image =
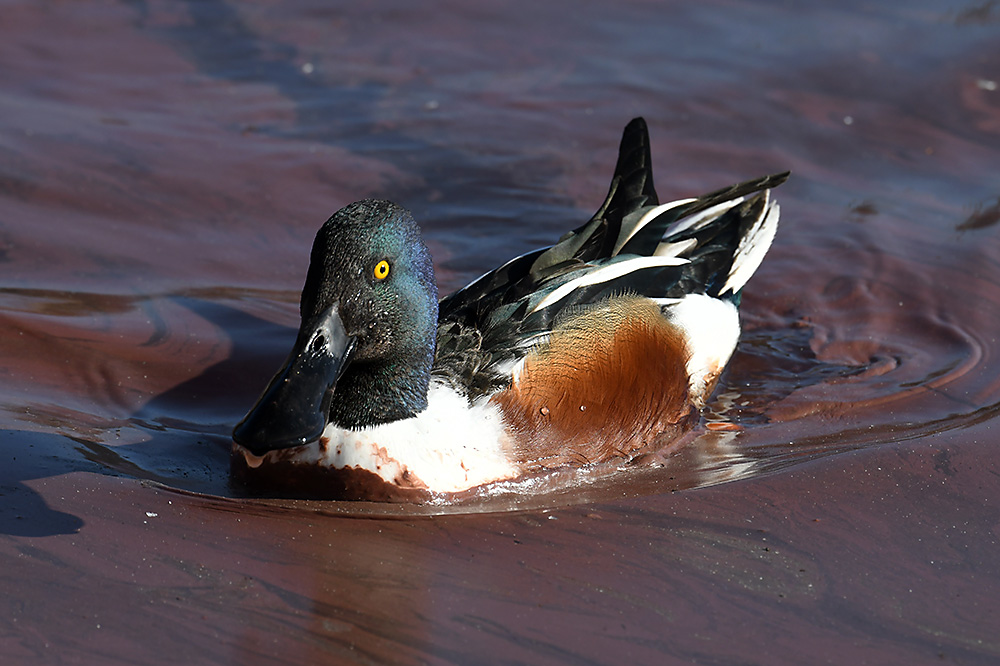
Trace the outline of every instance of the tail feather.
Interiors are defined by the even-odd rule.
[[[740,183],[702,196],[695,199],[689,199],[673,203],[680,205],[665,204],[661,207],[663,210],[643,223],[641,230],[633,231],[633,236],[621,249],[621,253],[645,255],[652,254],[661,241],[668,240],[678,240],[686,237],[684,232],[692,228],[699,229],[720,216],[723,211],[731,207],[730,202],[740,203],[746,196],[781,185],[789,176],[791,172],[783,172]],[[713,216],[713,209],[719,205],[720,215]]]
[[[646,123],[640,117],[628,123],[623,136],[614,175],[606,200],[588,222],[564,235],[555,245],[517,257],[440,302],[439,355],[442,359],[450,348],[477,348],[477,369],[483,372],[503,368],[524,354],[522,342],[544,336],[559,318],[604,299],[624,294],[643,296],[671,307],[692,294],[738,303],[740,292],[761,263],[775,236],[780,208],[770,198],[769,189],[786,181],[788,172],[757,178],[695,198],[660,204],[652,180],[650,146]],[[475,341],[465,331],[476,331]]]
[[[559,242],[540,255],[531,267],[532,273],[543,274],[552,266],[572,258],[586,262],[614,256],[619,248],[632,234],[633,224],[629,224],[632,214],[658,205],[659,201],[653,184],[651,152],[647,126],[643,118],[636,118],[629,122],[623,133],[613,178],[604,202],[587,223],[564,235]]]
[[[765,190],[754,202],[754,206],[747,218],[754,220],[742,235],[732,261],[727,280],[718,294],[723,295],[729,292],[737,295],[749,279],[755,272],[762,262],[771,245],[776,234],[780,212],[780,208],[776,202],[770,200],[769,190]]]

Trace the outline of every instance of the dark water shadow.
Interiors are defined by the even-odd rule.
[[[190,295],[167,297],[166,302],[181,306],[185,311],[210,322],[233,345],[227,357],[193,377],[155,396],[124,420],[123,425],[141,440],[136,443],[116,444],[105,437],[74,437],[79,453],[108,471],[184,490],[224,496],[231,495],[228,470],[232,428],[254,401],[281,360],[275,360],[273,350],[291,345],[296,330],[254,316],[236,307]]]
[[[85,521],[77,515],[56,510],[50,507],[40,494],[29,486],[27,482],[75,471],[101,471],[98,467],[79,459],[67,459],[67,450],[58,437],[42,433],[14,430],[0,430],[0,438],[5,459],[0,467],[0,533],[13,536],[42,537],[64,534],[76,534],[83,526]]]

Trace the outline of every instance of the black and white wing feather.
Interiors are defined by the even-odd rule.
[[[441,301],[434,373],[474,397],[503,387],[510,382],[510,369],[537,343],[544,340],[559,317],[610,297],[625,294],[646,296],[666,306],[691,293],[738,301],[740,291],[767,253],[777,227],[778,205],[770,200],[768,190],[783,183],[788,172],[755,179],[696,198],[660,204],[653,184],[649,138],[645,120],[636,118],[625,127],[612,183],[604,203],[587,223],[563,236],[555,245],[517,257]]]

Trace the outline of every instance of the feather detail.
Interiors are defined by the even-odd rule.
[[[735,300],[766,254],[778,224],[778,207],[768,199],[767,188],[783,183],[788,173],[767,176],[724,188],[700,197],[681,199],[660,205],[653,185],[648,134],[644,121],[635,118],[625,129],[612,182],[604,202],[588,222],[564,235],[556,244],[521,255],[441,301],[436,361],[431,374],[447,381],[473,400],[510,385],[513,371],[523,369],[523,359],[543,342],[554,325],[596,302],[623,295],[643,296],[660,304],[679,303],[691,293]]]

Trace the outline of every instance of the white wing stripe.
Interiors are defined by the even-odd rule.
[[[708,208],[688,218],[683,219],[680,223],[668,229],[666,235],[672,235],[690,229],[700,229],[709,222],[717,218],[732,208],[744,201],[744,197],[738,197]]]
[[[696,247],[698,239],[690,238],[684,241],[674,242],[661,242],[653,253],[653,256],[666,257],[676,257]]]
[[[686,258],[647,256],[618,262],[598,268],[560,286],[540,301],[528,314],[534,313],[559,301],[576,289],[587,286],[609,281],[638,270],[655,267],[678,266],[690,263]]]
[[[616,256],[624,245],[651,221],[663,213],[676,207],[696,201],[696,199],[688,198],[662,204],[654,207],[645,213],[637,223],[626,238],[620,240],[613,249],[612,256]]]

